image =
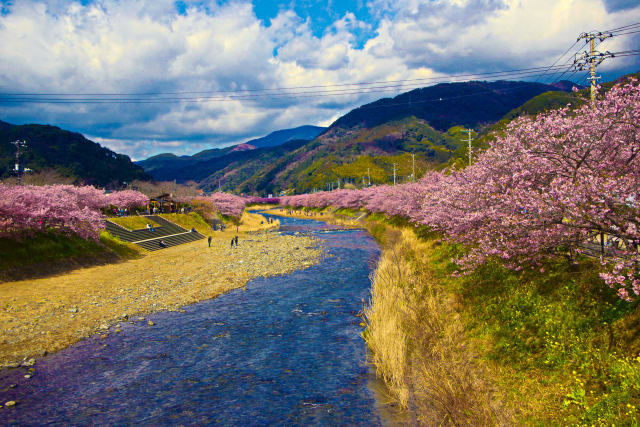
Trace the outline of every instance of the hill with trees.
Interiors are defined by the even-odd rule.
[[[126,182],[130,182],[135,179],[140,180],[147,180],[151,178],[141,167],[133,163],[128,156],[116,153],[86,138],[81,134],[64,130],[54,126],[33,124],[23,125],[15,125],[0,121],[0,177],[5,178],[10,177],[14,168],[16,147],[11,142],[18,140],[24,140],[28,143],[21,156],[21,162],[23,166],[36,172],[51,171],[79,183],[115,188]]]
[[[290,141],[312,140],[327,128],[307,125],[294,128],[275,131],[263,137],[251,140],[244,143],[222,148],[214,148],[201,151],[191,156],[179,156],[169,153],[165,153],[154,156],[136,163],[142,167],[157,180],[175,179],[183,181],[184,177],[174,175],[178,171],[182,168],[188,168],[200,162],[204,162],[221,157],[236,151],[246,151],[257,148],[275,147],[286,143]],[[223,162],[211,162],[215,164],[225,164],[224,160]],[[232,163],[236,157],[232,156]]]

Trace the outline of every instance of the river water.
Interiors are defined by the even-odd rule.
[[[367,361],[367,348],[360,335],[363,301],[370,296],[370,276],[379,255],[379,247],[366,232],[359,230],[337,230],[316,221],[280,217],[283,232],[313,233],[329,252],[319,265],[283,276],[254,279],[243,289],[234,290],[215,299],[185,307],[185,313],[167,312],[151,315],[144,321],[122,324],[122,333],[112,333],[105,339],[91,337],[69,348],[39,360],[31,379],[25,379],[26,367],[0,372],[0,404],[10,400],[19,402],[14,408],[0,409],[0,425],[84,424],[109,425],[196,425],[209,424],[232,425],[385,425],[376,398],[374,373]],[[150,319],[157,325],[151,328],[145,323]]]

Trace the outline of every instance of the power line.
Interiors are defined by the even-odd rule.
[[[551,68],[563,57],[577,44],[578,44],[579,40],[576,40],[571,46],[554,61],[545,71],[542,75],[535,80],[537,82],[543,77],[544,77]]]
[[[421,85],[425,82],[454,82],[460,79],[469,80],[466,78],[493,77],[504,77],[514,75],[529,74],[556,67],[536,67],[479,73],[457,74],[448,76],[430,77],[415,79],[394,80],[386,81],[320,85],[275,88],[205,91],[169,92],[129,93],[18,93],[12,92],[0,93],[0,96],[62,96],[66,97],[71,96],[78,96],[87,97],[91,96],[102,97],[125,96],[143,96],[205,94],[240,94],[237,96],[250,96],[251,93],[262,92],[270,96],[275,92],[279,92],[302,89],[314,89],[323,88],[327,91],[339,91],[360,90],[356,88],[336,89],[325,89],[352,86],[359,87],[377,85]],[[290,93],[286,93],[295,95],[301,92]]]
[[[618,31],[622,31],[631,27],[640,27],[640,22],[638,22],[636,23],[628,24],[624,26],[619,27],[612,29],[604,31],[605,33],[609,33]]]
[[[395,85],[388,85],[355,89],[344,89],[317,91],[270,93],[247,95],[230,95],[225,97],[217,96],[179,97],[145,98],[70,98],[61,97],[59,98],[39,97],[37,95],[23,96],[14,96],[0,95],[0,102],[65,103],[142,103],[161,103],[181,101],[182,102],[226,101],[243,100],[257,100],[262,98],[293,97],[309,97],[364,94],[414,89],[423,87],[423,85],[415,83],[413,84]],[[519,78],[536,76],[535,72],[521,72],[508,75],[503,75],[500,77],[519,77]],[[451,79],[449,82],[454,83]]]

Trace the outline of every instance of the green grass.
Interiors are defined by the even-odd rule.
[[[7,238],[0,238],[0,271],[15,269],[31,265],[61,261],[73,258],[81,258],[85,259],[98,256],[110,250],[116,253],[123,258],[134,258],[140,254],[135,247],[118,239],[103,231],[98,242],[91,240],[85,240],[75,235],[62,235],[53,231],[48,233],[38,233],[31,236],[26,236],[19,240]]]
[[[119,256],[124,259],[132,259],[140,257],[144,252],[140,247],[131,243],[125,242],[105,231],[102,231],[100,235],[100,243],[109,249],[114,252]]]
[[[151,219],[146,217],[134,216],[130,216],[128,217],[121,217],[109,218],[110,221],[121,226],[131,230],[145,229],[148,223],[155,227],[160,226],[156,222]]]
[[[546,263],[544,270],[512,271],[493,263],[487,263],[468,276],[453,278],[449,274],[457,268],[450,260],[459,253],[459,248],[443,243],[434,255],[433,266],[441,281],[445,282],[462,297],[462,311],[470,337],[484,343],[484,357],[506,375],[495,379],[514,404],[524,407],[522,421],[526,423],[598,424],[637,425],[640,405],[640,369],[637,306],[621,300],[598,278],[596,261],[585,258],[576,266],[569,266],[566,260],[560,258]]]
[[[194,228],[200,233],[206,235],[211,233],[212,229],[210,225],[203,219],[201,215],[195,212],[191,212],[187,214],[179,214],[175,213],[165,214],[160,214],[161,217],[173,222],[178,225],[188,230]]]

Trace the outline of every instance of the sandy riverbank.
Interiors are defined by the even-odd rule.
[[[316,240],[305,236],[286,236],[273,232],[251,234],[241,234],[238,248],[231,249],[229,243],[231,233],[215,233],[211,248],[203,240],[150,253],[142,258],[108,265],[81,269],[65,274],[40,279],[0,283],[0,366],[14,366],[22,361],[56,351],[94,333],[118,333],[118,328],[109,330],[109,326],[128,321],[139,321],[147,313],[166,310],[178,310],[184,305],[212,298],[232,289],[244,286],[250,280],[257,277],[285,274],[317,263],[321,254]]]

